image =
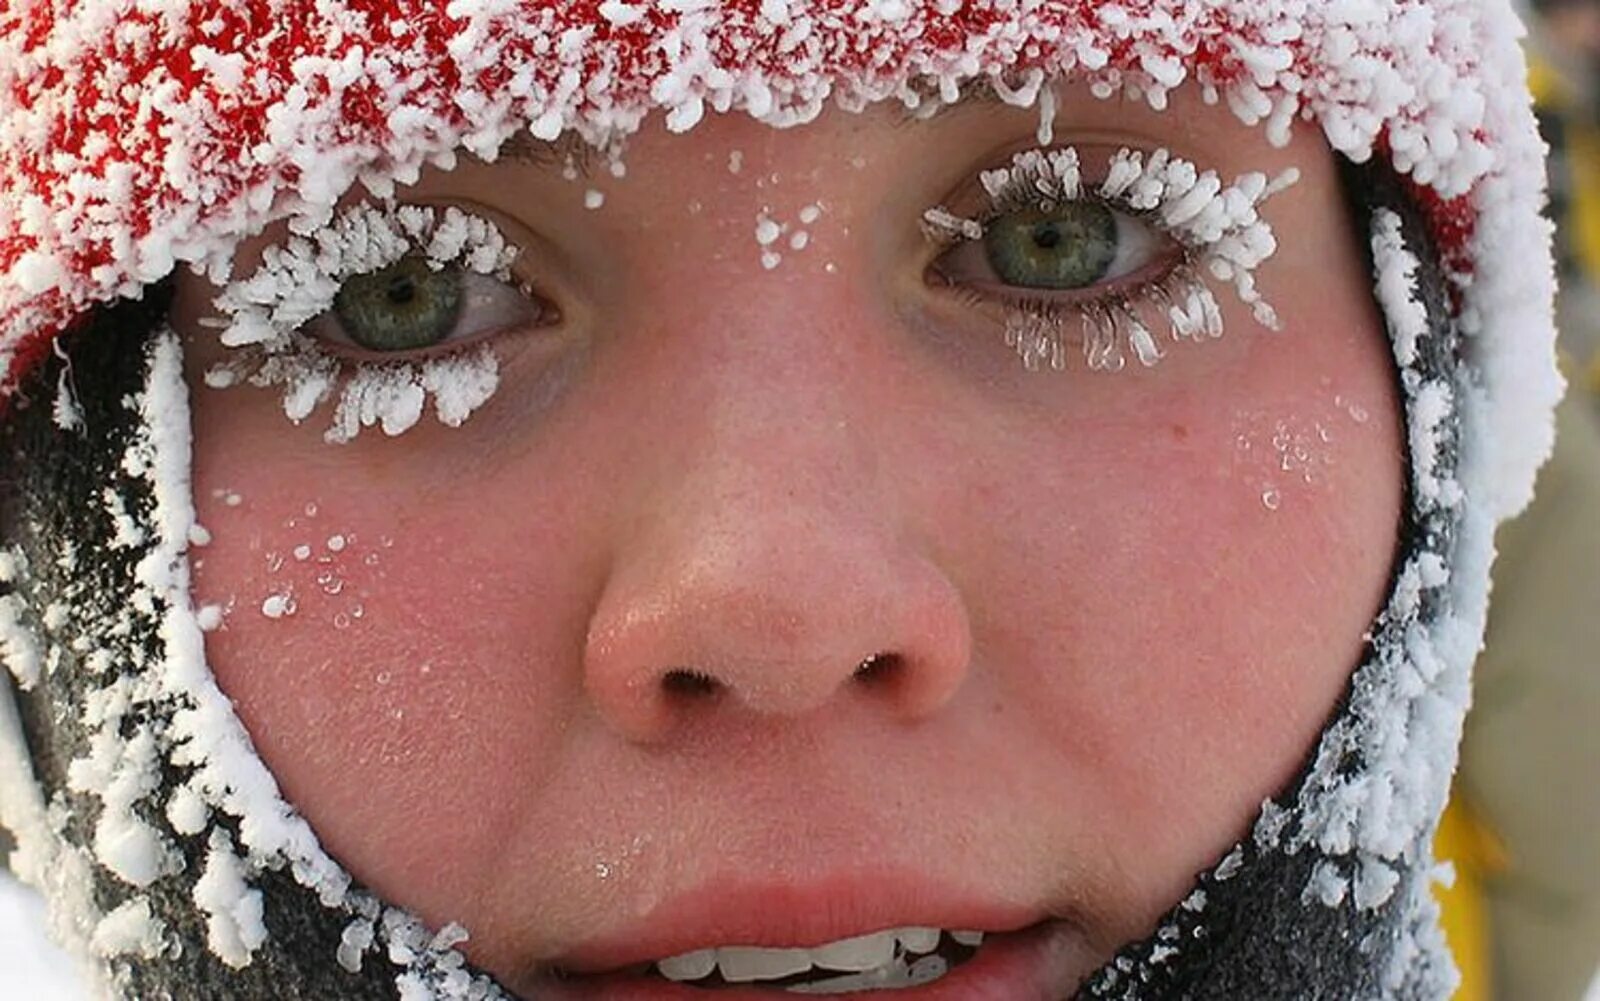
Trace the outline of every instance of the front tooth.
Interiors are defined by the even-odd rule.
[[[762,979],[776,979],[808,971],[812,968],[812,953],[806,949],[770,949],[740,946],[736,947],[720,947],[715,950],[717,964],[724,980],[731,982],[744,982]]]
[[[667,979],[677,981],[697,980],[708,976],[717,966],[717,949],[704,949],[657,961],[657,970]]]
[[[938,928],[922,927],[909,927],[896,930],[896,935],[900,943],[907,951],[920,954],[930,953],[936,950],[942,933]]]
[[[980,945],[983,941],[984,933],[980,931],[952,931],[950,934],[957,943],[974,948]]]
[[[874,969],[889,962],[894,956],[896,934],[894,930],[887,930],[838,941],[807,951],[813,964],[827,969],[845,971],[865,971]]]

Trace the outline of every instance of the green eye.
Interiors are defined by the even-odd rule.
[[[404,352],[432,347],[446,340],[455,329],[462,308],[463,278],[459,268],[449,266],[435,270],[420,256],[410,255],[381,270],[347,278],[334,299],[334,311],[347,337],[358,346],[377,352]]]
[[[1079,202],[1053,207],[1012,212],[998,218],[987,226],[982,244],[989,263],[1000,280],[1009,285],[1028,288],[1066,290],[1086,288],[1100,281],[1109,273],[1118,253],[1118,226],[1114,213],[1106,206],[1091,202]]]

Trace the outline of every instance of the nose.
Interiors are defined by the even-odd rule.
[[[594,608],[584,649],[584,685],[606,724],[632,742],[655,743],[728,718],[797,717],[855,699],[863,707],[909,723],[931,715],[948,702],[967,674],[971,647],[970,625],[959,590],[920,547],[909,540],[887,505],[866,502],[862,485],[842,483],[841,457],[860,452],[838,443],[782,444],[774,438],[755,448],[709,447],[620,551]]]

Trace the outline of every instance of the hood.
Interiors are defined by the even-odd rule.
[[[223,280],[237,243],[279,219],[301,234],[328,227],[339,199],[358,181],[380,196],[464,151],[488,159],[521,130],[548,141],[572,131],[599,147],[617,142],[654,114],[682,132],[712,113],[745,114],[778,128],[803,124],[831,105],[855,108],[886,99],[928,108],[983,80],[1010,102],[1051,112],[1043,81],[1067,76],[1162,107],[1170,90],[1190,82],[1280,143],[1296,119],[1313,120],[1343,158],[1397,365],[1407,428],[1407,507],[1391,593],[1347,691],[1300,775],[1146,940],[1130,944],[1081,989],[1091,998],[1447,998],[1454,982],[1428,888],[1437,875],[1428,845],[1448,791],[1486,610],[1494,526],[1526,504],[1551,440],[1555,399],[1550,228],[1540,217],[1545,181],[1513,12],[1502,0],[1057,3],[854,0],[839,2],[449,2],[77,3],[13,3],[0,16],[0,399],[19,423],[60,335],[105,336],[131,322],[160,325],[164,281],[181,263]],[[202,538],[189,489],[190,423],[176,342],[159,336],[150,353],[119,358],[131,380],[125,400],[73,400],[60,365],[52,425],[71,428],[74,406],[123,411],[109,460],[82,456],[127,503],[121,528],[68,530],[47,550],[0,549],[0,647],[16,698],[0,693],[0,823],[17,835],[12,868],[47,892],[55,934],[78,950],[108,992],[125,997],[487,998],[505,995],[458,952],[460,928],[432,929],[353,883],[282,794],[204,661],[203,622],[190,597],[188,550]],[[111,634],[74,643],[63,602],[102,603],[117,595]],[[105,579],[75,577],[75,538],[110,538]]]

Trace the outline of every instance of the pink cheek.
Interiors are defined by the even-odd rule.
[[[241,483],[235,488],[201,488],[196,503],[212,541],[196,551],[196,603],[225,609],[220,627],[207,636],[207,653],[214,672],[290,802],[306,813],[331,852],[352,864],[361,878],[384,885],[394,872],[423,864],[441,886],[465,877],[451,870],[454,861],[475,856],[429,840],[432,831],[470,848],[493,827],[492,811],[471,809],[472,802],[490,799],[495,779],[516,774],[515,753],[532,749],[558,728],[539,723],[560,702],[527,666],[528,651],[516,649],[516,638],[485,625],[503,618],[492,602],[473,605],[483,615],[470,631],[449,596],[469,590],[460,579],[466,572],[428,543],[429,533],[362,499]],[[394,846],[380,858],[369,851],[375,841]],[[520,739],[495,739],[515,731]]]

